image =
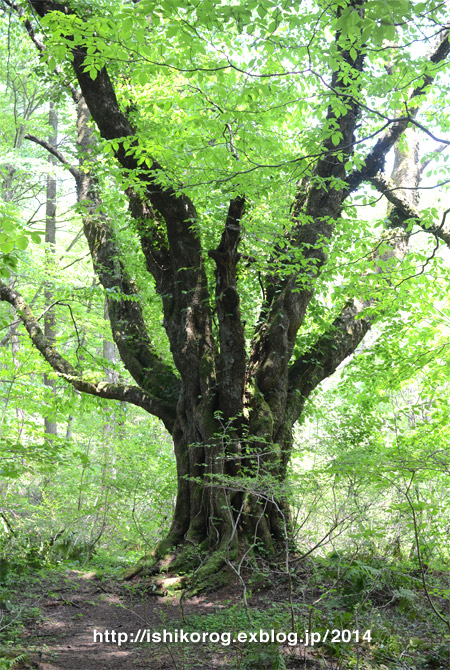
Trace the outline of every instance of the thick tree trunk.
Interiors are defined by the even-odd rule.
[[[247,417],[238,428],[230,421],[226,423],[209,413],[200,399],[195,412],[185,410],[191,405],[190,399],[181,393],[173,435],[177,467],[178,492],[173,522],[169,534],[156,548],[156,558],[161,559],[173,556],[169,570],[175,572],[201,566],[196,573],[198,578],[209,578],[229,562],[236,563],[245,554],[250,563],[256,554],[268,558],[286,549],[290,534],[289,509],[284,489],[285,463],[291,448],[291,430],[284,430],[284,444],[275,444],[274,437],[282,422],[280,417],[277,422],[262,398],[249,397],[249,406],[244,413]]]

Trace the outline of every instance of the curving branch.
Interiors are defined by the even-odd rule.
[[[131,213],[138,218],[138,227],[147,261],[147,266],[152,272],[163,301],[165,325],[175,363],[187,386],[194,384],[204,393],[205,388],[200,389],[201,380],[191,373],[199,365],[202,358],[214,349],[212,338],[212,324],[209,304],[207,281],[200,240],[195,226],[198,216],[194,205],[186,195],[178,194],[172,186],[161,187],[158,179],[163,167],[154,160],[149,170],[143,173],[132,150],[125,150],[123,142],[119,142],[116,157],[126,174],[133,173],[137,174],[145,189],[145,198],[134,195]],[[105,67],[93,81],[83,68],[85,55],[80,48],[74,51],[74,69],[90,112],[104,139],[115,139],[134,135],[134,130],[119,108],[113,87]],[[166,252],[155,235],[155,219],[153,208],[160,215],[160,223],[165,228]],[[144,213],[144,219],[138,216]],[[165,281],[161,283],[163,273]]]
[[[103,212],[96,179],[94,175],[85,165],[92,152],[94,140],[93,134],[88,124],[89,118],[89,111],[82,97],[77,106],[77,123],[78,131],[77,144],[80,154],[80,168],[77,179],[78,200],[82,209],[83,226],[95,270],[105,290],[112,333],[123,363],[138,384],[147,391],[166,401],[176,402],[180,389],[180,382],[169,367],[157,353],[150,339],[135,285],[129,277],[121,261],[114,233],[110,222]]]
[[[169,431],[173,428],[175,417],[175,405],[163,402],[136,386],[115,384],[102,381],[93,382],[86,380],[76,368],[60,354],[45,336],[39,324],[30,307],[19,292],[0,281],[0,300],[8,302],[16,311],[21,321],[25,327],[34,345],[56,373],[79,391],[102,398],[124,401],[141,407],[162,420]]]
[[[354,299],[346,305],[327,331],[318,339],[311,349],[298,358],[289,368],[289,392],[291,396],[291,403],[298,399],[303,403],[313,390],[325,379],[333,374],[341,363],[354,352],[372,325],[374,317],[370,316],[358,318],[364,311],[372,305],[372,301]]]
[[[292,354],[296,337],[314,291],[314,281],[326,261],[326,246],[333,234],[335,222],[340,215],[344,201],[362,182],[370,179],[379,172],[383,165],[388,151],[393,148],[412,122],[416,110],[410,114],[406,105],[407,114],[399,118],[382,133],[374,147],[368,154],[362,168],[349,175],[345,172],[343,160],[338,158],[330,139],[324,147],[330,151],[317,162],[315,173],[309,181],[307,192],[300,188],[291,210],[291,219],[300,221],[289,237],[289,244],[300,250],[304,261],[310,261],[309,267],[301,274],[295,272],[281,281],[277,278],[268,277],[266,288],[267,297],[253,344],[251,358],[252,372],[256,377],[260,390],[265,394],[269,404],[277,403],[283,391],[284,383],[282,378]],[[354,144],[354,135],[358,110],[358,102],[353,93],[348,96],[346,115],[336,118],[331,108],[328,113],[328,117],[340,131],[341,139],[338,148],[344,156],[349,155]],[[439,41],[429,56],[429,62],[435,65],[434,71],[423,76],[423,82],[412,91],[409,98],[410,102],[425,94],[450,51],[449,34],[449,28],[439,36]],[[332,87],[344,100],[348,84],[348,72],[352,72],[356,80],[363,65],[363,56],[356,53],[356,58],[352,59],[349,53],[341,52],[344,70],[333,73]],[[405,220],[400,208],[396,208],[391,217]],[[354,0],[352,4],[356,12],[360,7],[360,3]],[[336,185],[329,187],[330,181],[334,181]],[[280,252],[286,250],[280,246]]]
[[[280,246],[272,260],[276,263],[278,251],[282,257],[286,252],[292,256],[292,262],[287,263],[286,274],[280,278],[278,272],[268,276],[266,286],[266,300],[261,313],[260,322],[253,341],[250,359],[251,374],[255,376],[259,388],[271,406],[282,403],[287,381],[288,365],[294,349],[297,333],[303,322],[314,291],[315,281],[327,259],[327,246],[333,234],[335,223],[340,214],[345,196],[345,160],[353,151],[359,106],[354,94],[355,87],[359,90],[364,62],[364,55],[361,49],[354,48],[345,52],[339,45],[339,32],[336,36],[336,44],[341,56],[340,68],[331,75],[332,86],[345,100],[347,110],[346,114],[337,114],[330,104],[327,115],[327,123],[334,128],[332,136],[340,138],[336,146],[331,135],[323,143],[324,151],[317,163],[306,193],[300,187],[291,207],[292,230],[286,237],[286,243]],[[352,0],[350,4],[355,12],[362,12],[363,0]],[[302,271],[298,270],[295,266],[301,256]]]
[[[81,179],[82,173],[70,163],[58,149],[45,140],[39,138],[33,135],[29,134],[25,134],[24,138],[30,141],[43,147],[52,155],[62,164],[68,169],[77,182]]]
[[[327,330],[319,337],[311,348],[305,352],[291,364],[289,368],[288,413],[293,421],[297,420],[308,397],[321,382],[332,375],[346,358],[353,354],[371,327],[378,316],[368,310],[377,306],[377,298],[364,299],[360,298],[353,298],[346,304]],[[377,251],[373,255],[374,262],[383,261],[383,265],[375,266],[374,272],[381,275],[384,271],[382,268],[389,259],[394,257],[400,261],[406,256],[408,239],[404,233],[400,232],[393,236],[386,230],[382,238],[376,246]],[[390,219],[398,214],[393,210],[390,214]],[[383,241],[389,243],[389,249],[384,248]],[[381,255],[378,249],[383,249]]]
[[[30,38],[40,54],[45,54],[45,46],[39,38],[30,20],[25,15],[24,8],[11,0],[2,0],[2,2],[8,6],[11,10],[15,12],[22,21],[25,28]],[[54,68],[54,72],[60,80],[64,82],[64,86],[70,91],[71,96],[75,103],[77,103],[80,97],[80,93],[65,76],[62,69],[58,64]]]
[[[212,320],[208,294],[207,281],[199,235],[196,226],[198,216],[194,203],[174,186],[160,184],[163,167],[149,156],[150,167],[144,171],[140,165],[134,149],[138,147],[134,128],[125,113],[120,109],[113,84],[105,67],[98,71],[95,80],[85,71],[86,47],[78,44],[72,51],[73,60],[72,65],[85,101],[102,137],[107,140],[117,140],[115,147],[115,157],[126,175],[135,174],[145,195],[137,198],[142,202],[136,204],[136,193],[131,209],[133,215],[146,212],[151,215],[144,220],[138,218],[140,233],[145,236],[143,248],[150,269],[155,269],[162,250],[153,234],[155,222],[152,210],[156,210],[164,227],[168,253],[165,254],[165,260],[170,262],[171,288],[166,292],[167,280],[161,288],[161,274],[155,270],[156,290],[163,290],[164,321],[175,364],[182,377],[185,387],[200,394],[209,392],[201,376],[191,372],[200,367],[202,359],[210,357],[215,348],[212,335]],[[75,10],[51,0],[29,0],[32,9],[41,17],[55,10],[67,14],[73,14]]]
[[[328,329],[317,340],[313,346],[289,366],[289,387],[288,398],[289,412],[294,421],[298,417],[307,398],[323,379],[330,377],[342,362],[354,352],[374,322],[375,316],[366,310],[377,306],[377,299],[372,297],[366,300],[354,298],[347,303]],[[417,189],[420,179],[419,152],[417,136],[414,127],[407,130],[407,145],[402,148],[397,144],[395,148],[395,158],[391,183],[394,192],[402,187],[406,189],[406,194],[402,197],[395,197],[388,207],[386,229],[372,256],[375,263],[374,273],[384,274],[386,261],[394,257],[401,261],[406,256],[408,241],[408,233],[404,232],[407,227],[406,222],[416,210],[418,195]],[[398,229],[392,236],[391,228]],[[388,242],[389,248],[385,248],[384,242]]]
[[[78,147],[80,151],[80,169],[76,168],[55,148],[46,141],[29,134],[24,137],[41,146],[68,168],[76,180],[78,199],[82,207],[83,230],[89,246],[94,268],[106,292],[109,316],[113,337],[125,366],[140,387],[167,402],[175,402],[180,390],[180,383],[171,370],[158,355],[150,340],[135,286],[128,276],[121,262],[113,231],[109,222],[102,212],[102,206],[95,177],[90,170],[83,169],[84,162],[91,152],[94,139],[88,124],[90,112],[81,96],[77,105]]]

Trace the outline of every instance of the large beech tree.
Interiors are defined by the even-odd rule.
[[[5,11],[20,19],[59,89],[65,89],[77,105],[79,162],[75,165],[46,140],[27,135],[69,168],[76,182],[80,212],[95,271],[105,291],[112,334],[122,361],[135,384],[93,381],[54,348],[20,293],[4,282],[0,287],[0,299],[14,306],[32,341],[53,369],[80,392],[136,404],[162,420],[173,438],[177,466],[178,496],[171,530],[156,552],[161,557],[174,547],[181,548],[173,568],[184,564],[187,546],[210,552],[201,574],[216,572],[227,560],[253,548],[273,553],[289,536],[288,498],[283,486],[293,445],[293,429],[311,392],[356,350],[375,321],[386,314],[385,292],[392,290],[408,253],[408,232],[417,225],[447,244],[450,236],[435,210],[421,211],[418,190],[422,173],[418,141],[427,138],[427,165],[441,150],[447,122],[441,105],[450,45],[444,3],[366,0],[297,3],[256,0],[229,2],[174,0],[109,3],[1,0]],[[167,344],[156,341],[144,294],[128,269],[126,250],[116,236],[123,210],[116,212],[102,203],[106,169],[127,197],[133,232],[139,240],[149,282],[158,297]],[[356,206],[383,194],[390,201],[382,225],[375,226]],[[385,174],[385,162],[391,151],[396,155],[392,175]],[[345,269],[347,260],[356,267],[353,281]]]

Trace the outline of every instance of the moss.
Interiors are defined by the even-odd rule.
[[[215,364],[214,363],[214,356],[209,353],[204,353],[199,362],[199,374],[202,379],[207,379],[213,376]]]
[[[221,570],[218,572],[213,572],[211,575],[201,576],[196,575],[195,580],[193,580],[186,590],[185,597],[191,598],[201,593],[215,591],[220,589],[230,584],[235,579],[231,572],[225,570]]]
[[[132,579],[139,574],[148,574],[155,568],[156,562],[155,557],[145,555],[136,563],[132,566],[128,568],[122,573],[121,578],[126,581]]]
[[[168,567],[169,574],[185,575],[194,571],[201,564],[202,554],[199,550],[197,545],[187,544],[180,552],[170,563]]]
[[[258,436],[268,440],[271,440],[273,434],[274,424],[274,420],[272,412],[261,391],[260,391],[256,382],[254,382],[249,391],[251,397],[250,404],[251,409],[250,418],[250,424],[249,433],[252,435]]]
[[[163,540],[159,542],[157,546],[153,552],[153,555],[156,560],[161,560],[168,557],[168,555],[172,553],[174,549],[173,544],[170,535]]]

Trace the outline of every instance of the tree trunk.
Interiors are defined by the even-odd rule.
[[[292,430],[283,429],[283,443],[276,443],[275,438],[287,416],[274,420],[272,413],[262,398],[249,395],[248,408],[237,427],[233,421],[226,422],[220,419],[220,412],[210,413],[200,399],[194,411],[188,411],[195,400],[182,393],[180,397],[173,435],[177,467],[178,492],[173,522],[168,535],[156,549],[156,557],[161,559],[172,553],[173,557],[169,570],[173,572],[183,571],[187,568],[202,565],[196,574],[198,578],[206,578],[216,573],[225,565],[245,555],[250,562],[256,554],[269,558],[286,549],[290,539],[289,511],[284,484],[286,472],[285,464],[292,446]]]
[[[49,172],[47,177],[46,196],[45,230],[46,256],[46,265],[50,275],[55,261],[54,257],[55,253],[56,233],[56,207],[57,185],[56,176],[52,171],[57,161],[50,153],[48,157],[49,167]],[[53,291],[50,283],[46,282],[44,293],[45,297],[45,302],[47,309],[44,322],[44,332],[49,342],[54,343],[56,334],[56,327],[54,310],[51,306],[53,301]],[[49,124],[51,131],[48,140],[50,146],[56,148],[57,144],[57,116],[54,104],[50,101],[49,114]],[[45,438],[47,442],[52,440],[57,434],[57,422],[48,414],[44,419]],[[54,395],[55,379],[47,374],[44,374],[44,383],[51,391]]]
[[[103,439],[104,461],[104,470],[109,472],[110,479],[115,479],[117,474],[116,467],[117,432],[120,425],[117,416],[120,415],[121,409],[107,404],[103,409]],[[102,345],[103,347],[103,358],[112,365],[106,368],[106,375],[109,382],[117,384],[119,380],[119,376],[113,367],[117,362],[116,349],[115,344],[104,336]],[[104,316],[106,322],[109,319],[107,302],[105,299],[104,308]]]

